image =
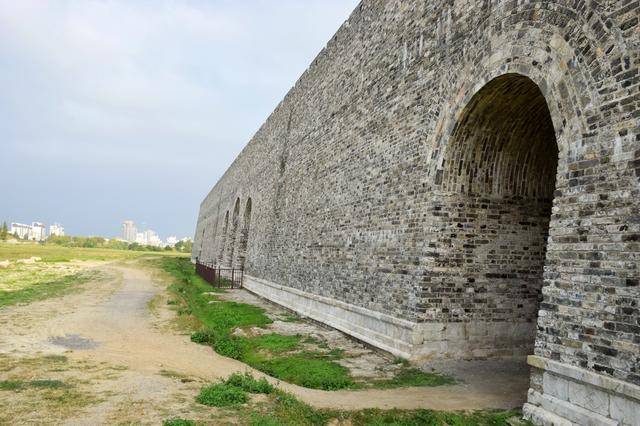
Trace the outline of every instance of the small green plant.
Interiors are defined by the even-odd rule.
[[[222,383],[218,383],[204,387],[196,399],[197,402],[204,405],[216,407],[224,407],[238,405],[246,403],[248,399],[245,391],[239,388]]]
[[[264,377],[258,380],[257,380],[249,373],[242,374],[238,373],[234,373],[224,382],[225,384],[236,387],[250,393],[256,393],[269,394],[273,392],[274,388]]]
[[[213,332],[204,330],[200,330],[195,332],[191,334],[191,341],[195,343],[204,344],[213,344],[215,340],[215,336]]]

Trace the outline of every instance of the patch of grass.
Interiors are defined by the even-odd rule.
[[[250,393],[256,393],[269,394],[274,391],[274,387],[264,378],[257,380],[249,373],[241,374],[235,373],[225,380],[224,384],[236,387]]]
[[[316,409],[299,400],[295,396],[269,385],[264,379],[257,380],[249,373],[232,375],[226,381],[205,387],[197,399],[199,402],[218,407],[234,407],[241,423],[257,426],[305,425],[309,426],[335,424],[345,424],[357,426],[371,425],[418,426],[507,426],[508,419],[521,416],[520,412],[512,410],[486,410],[471,412],[451,412],[427,410],[390,410],[370,409],[355,411]],[[242,405],[249,401],[245,392],[266,394],[268,399],[264,402]],[[206,393],[205,402],[201,402],[203,393]],[[174,423],[179,426],[185,423]]]
[[[290,394],[276,389],[270,396],[269,404],[264,412],[252,412],[249,416],[249,424],[257,426],[286,425],[307,426],[328,424],[331,419],[336,417],[336,413],[328,410],[318,410],[302,402]]]
[[[300,401],[292,395],[276,389],[270,396],[269,402],[259,410],[253,409],[245,413],[245,418],[250,425],[260,426],[283,425],[310,425],[345,424],[357,426],[380,426],[384,425],[405,426],[508,426],[507,420],[512,417],[519,417],[520,413],[512,410],[502,411],[449,412],[426,410],[386,410],[372,409],[356,411],[344,411],[316,409]]]
[[[0,390],[9,391],[18,391],[23,390],[28,388],[45,389],[59,389],[68,387],[68,385],[63,382],[59,380],[54,380],[44,379],[42,380],[34,380],[30,381],[12,380],[0,381]]]
[[[163,421],[163,426],[195,426],[196,424],[197,423],[191,420],[176,418],[174,419],[168,419]]]
[[[191,334],[191,340],[198,343],[211,345],[217,353],[243,362],[274,377],[295,384],[311,388],[329,390],[370,387],[383,388],[419,386],[435,386],[454,383],[453,379],[447,376],[431,373],[426,373],[408,366],[405,361],[397,361],[404,365],[393,379],[374,381],[368,384],[355,382],[351,377],[347,368],[334,361],[344,358],[344,351],[340,349],[330,350],[326,342],[310,337],[284,335],[273,333],[250,337],[235,336],[231,333],[237,328],[266,326],[271,322],[262,308],[246,304],[222,300],[210,305],[212,287],[195,273],[195,269],[188,259],[180,258],[165,258],[153,260],[177,280],[169,287],[174,294],[180,297],[183,303],[178,311],[189,312],[201,322],[202,329]],[[312,344],[325,351],[302,351],[302,344]]]
[[[192,334],[191,339],[196,342],[210,345],[221,355],[240,360],[251,366],[275,377],[296,384],[313,388],[330,390],[348,387],[353,384],[347,369],[331,360],[318,357],[311,359],[293,355],[286,356],[282,354],[298,348],[302,339],[300,336],[287,336],[276,334],[269,334],[253,337],[240,337],[230,334],[237,328],[263,326],[272,323],[262,308],[246,304],[221,300],[213,305],[209,304],[210,296],[202,295],[211,291],[211,286],[195,274],[195,269],[188,259],[172,258],[155,259],[165,271],[170,273],[177,281],[170,286],[170,290],[183,299],[186,305],[202,324],[204,328]]]
[[[184,256],[186,255],[174,252],[160,252],[121,250],[101,248],[90,248],[68,247],[50,244],[43,244],[32,242],[21,242],[16,244],[0,242],[0,260],[9,260],[14,261],[18,259],[25,259],[33,256],[40,257],[43,262],[54,262],[52,263],[67,262],[73,260],[103,260],[101,261],[131,259],[149,256]]]
[[[57,389],[61,388],[68,387],[65,383],[59,380],[50,380],[47,379],[43,380],[35,380],[28,382],[29,386],[36,388],[40,388]]]
[[[447,412],[428,410],[390,410],[386,411],[373,409],[358,411],[349,417],[353,425],[386,425],[409,426],[440,426],[444,425],[457,426],[498,426],[507,425],[507,419],[521,414],[515,411],[478,411],[469,413],[453,412]]]
[[[99,279],[103,276],[99,271],[84,271],[75,274],[59,277],[49,280],[36,280],[26,285],[21,285],[21,288],[14,290],[0,290],[0,307],[22,303],[29,303],[35,301],[53,297],[59,297],[70,293],[79,287],[78,286],[87,282]]]
[[[246,392],[239,388],[222,383],[218,383],[204,387],[196,398],[197,402],[204,405],[216,407],[224,407],[238,405],[246,403],[248,399]]]
[[[275,333],[270,334],[266,334],[246,339],[246,340],[251,348],[257,350],[265,350],[270,352],[273,354],[278,354],[294,350],[298,347],[302,337],[298,335],[283,335]]]
[[[354,383],[350,376],[347,368],[334,362],[321,359],[309,358],[302,355],[293,355],[280,357],[268,358],[264,357],[259,354],[251,354],[246,356],[243,360],[252,366],[274,377],[309,388],[328,390],[335,390],[353,387]]]
[[[455,383],[455,379],[449,376],[437,373],[428,373],[416,368],[407,367],[403,367],[393,378],[385,380],[376,381],[372,382],[372,386],[376,388],[382,389],[403,387],[434,386],[446,385]]]
[[[25,382],[21,381],[9,380],[3,380],[5,381],[0,381],[0,390],[9,391],[15,391],[23,389],[25,386]]]

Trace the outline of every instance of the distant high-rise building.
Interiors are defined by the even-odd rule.
[[[28,238],[30,238],[31,228],[31,226],[26,224],[12,222],[10,226],[10,231],[9,229],[10,234],[15,235],[19,238],[23,239]]]
[[[122,237],[125,241],[130,242],[136,242],[136,239],[137,229],[134,222],[130,220],[128,220],[123,222],[122,229]]]
[[[176,236],[169,236],[168,238],[167,236],[166,244],[171,247],[174,247],[178,240]]]
[[[32,222],[30,239],[38,241],[42,241],[42,240],[46,239],[46,226],[44,223],[36,222]]]
[[[140,232],[136,233],[136,238],[135,236],[134,242],[135,242],[142,245],[146,245],[146,241],[144,232]]]
[[[64,227],[57,223],[55,223],[49,226],[49,236],[64,236],[65,234]]]

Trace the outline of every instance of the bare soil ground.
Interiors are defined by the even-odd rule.
[[[237,372],[251,371],[257,378],[265,375],[237,361],[219,356],[209,347],[192,343],[188,336],[172,327],[174,314],[167,306],[166,282],[130,261],[122,266],[110,265],[100,267],[112,279],[86,284],[83,292],[20,306],[0,309],[3,325],[0,329],[0,381],[19,381],[32,384],[18,392],[0,391],[0,423],[13,424],[22,423],[111,424],[117,423],[156,424],[169,417],[183,417],[215,422],[223,421],[216,409],[195,404],[194,398],[202,385]],[[494,361],[481,363],[440,363],[437,369],[450,373],[460,380],[459,384],[428,388],[417,388],[350,390],[330,392],[310,389],[270,380],[316,408],[354,409],[373,408],[429,408],[439,410],[462,410],[519,407],[526,396],[528,372],[521,362]],[[281,333],[298,333],[300,327],[348,351],[359,351],[361,361],[349,366],[356,374],[385,374],[385,366],[392,364],[386,356],[371,350],[335,331],[314,324],[287,321],[284,311],[243,291],[230,293],[227,297],[264,306],[276,321],[273,326]],[[37,388],[40,379],[62,382],[65,386],[44,390]]]

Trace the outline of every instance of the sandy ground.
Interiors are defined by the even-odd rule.
[[[114,374],[83,380],[84,386],[98,396],[98,402],[87,406],[81,414],[67,421],[71,424],[110,423],[114,418],[153,422],[170,417],[201,417],[208,408],[196,405],[193,400],[202,384],[227,376],[234,372],[252,371],[259,378],[262,374],[237,361],[219,356],[211,348],[190,342],[189,337],[167,327],[165,323],[173,313],[164,303],[159,303],[155,313],[149,310],[148,303],[158,294],[163,294],[166,284],[152,278],[150,272],[131,263],[123,266],[104,266],[104,271],[114,277],[96,286],[87,285],[87,290],[68,296],[0,310],[3,323],[0,329],[0,353],[15,359],[61,353],[78,365],[112,366]],[[488,362],[439,364],[438,368],[456,376],[462,384],[429,388],[407,388],[384,390],[339,391],[331,392],[307,389],[270,379],[314,407],[346,409],[383,408],[458,410],[520,407],[526,396],[528,371],[521,361],[494,361]],[[78,371],[76,378],[83,379],[82,371]]]

